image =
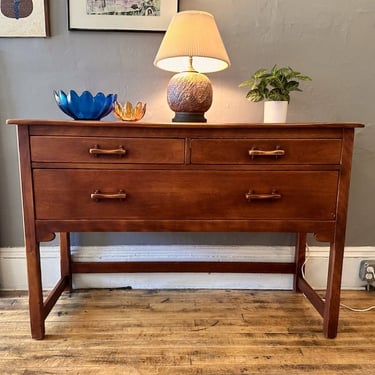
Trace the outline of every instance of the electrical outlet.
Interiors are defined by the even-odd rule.
[[[362,260],[360,263],[359,276],[361,280],[366,281],[369,283],[375,281],[375,260]]]

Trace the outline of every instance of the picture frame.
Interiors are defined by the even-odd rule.
[[[21,0],[17,1],[9,0],[0,0],[0,37],[45,37],[49,36],[48,0]]]
[[[69,30],[96,30],[119,31],[142,31],[161,32],[166,31],[172,18],[179,10],[179,0],[68,0],[68,26]]]

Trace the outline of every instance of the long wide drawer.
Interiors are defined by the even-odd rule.
[[[258,219],[292,219],[333,220],[335,215],[338,173],[334,171],[284,171],[251,172],[211,171],[162,171],[158,170],[146,171],[94,170],[50,169],[37,169],[33,171],[34,183],[36,218],[40,220],[47,219],[125,219],[148,220],[178,219],[229,220]]]
[[[194,164],[339,164],[341,159],[341,153],[342,143],[341,139],[234,139],[193,139],[191,142],[191,162]]]
[[[126,163],[181,164],[185,162],[185,140],[176,138],[120,138],[94,137],[32,136],[30,141],[31,143],[31,157],[34,162],[101,163]]]

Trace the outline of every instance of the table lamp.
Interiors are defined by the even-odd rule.
[[[230,66],[230,61],[214,18],[209,12],[195,11],[185,11],[177,13],[172,20],[166,32],[154,61],[154,66],[167,71],[178,72],[171,79],[168,85],[167,92],[168,105],[175,113],[172,122],[207,122],[203,114],[211,107],[213,92],[211,82],[204,73],[214,72],[224,70]]]

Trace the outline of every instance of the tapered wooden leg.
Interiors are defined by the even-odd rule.
[[[72,283],[71,260],[70,237],[70,232],[61,232],[60,235],[60,260],[61,278],[65,277],[67,281],[67,285],[66,290],[68,291],[72,291]]]
[[[353,145],[354,135],[354,131],[345,130],[343,134],[343,140],[341,169],[338,196],[337,201],[338,203],[336,213],[336,227],[333,241],[330,242],[330,249],[325,306],[323,317],[324,321],[324,333],[328,338],[332,338],[336,337],[338,328],[339,315],[342,272],[344,256],[345,237],[349,190],[351,166],[351,153]]]
[[[302,275],[302,267],[305,261],[306,245],[306,240],[307,236],[306,233],[297,233],[296,236],[295,258],[295,268],[294,279],[293,288],[295,292],[301,292],[299,288],[298,287],[298,278],[303,276]]]
[[[327,288],[326,293],[324,315],[323,317],[324,321],[324,334],[329,338],[335,338],[337,334],[339,317],[340,301],[341,285],[343,261],[344,249],[343,239],[331,243],[330,247],[330,251],[328,271]]]
[[[28,239],[26,242],[26,247],[27,267],[28,273],[29,295],[29,308],[30,316],[31,336],[35,339],[43,339],[45,334],[44,312],[43,295],[40,261],[40,252],[39,243]]]

